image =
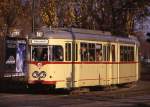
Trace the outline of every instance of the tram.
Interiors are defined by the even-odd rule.
[[[57,29],[45,30],[36,34],[38,35],[32,35],[28,40],[28,82],[29,86],[35,86],[39,85],[47,87],[52,86],[56,89],[59,88],[64,88],[66,89],[82,87],[97,86],[107,86],[121,84],[130,83],[138,81],[139,77],[139,56],[138,52],[139,48],[139,44],[138,40],[134,37],[130,36],[131,37],[121,37],[113,36],[108,32],[80,29],[73,28],[69,29]]]

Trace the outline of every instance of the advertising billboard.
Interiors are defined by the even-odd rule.
[[[24,39],[19,38],[15,37],[6,37],[6,50],[5,59],[5,63],[8,67],[8,68],[7,72],[8,70],[11,74],[11,76],[22,76],[25,75],[26,69],[26,61],[25,63],[26,59],[26,40]],[[13,75],[12,74],[13,72]]]

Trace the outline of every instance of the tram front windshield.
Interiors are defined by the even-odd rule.
[[[59,45],[52,45],[48,46],[32,46],[31,51],[31,60],[34,61],[63,61],[64,60],[63,53],[63,47]]]
[[[46,46],[32,46],[32,61],[48,61],[48,47]]]

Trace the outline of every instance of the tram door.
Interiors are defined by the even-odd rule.
[[[117,53],[116,49],[116,45],[115,44],[111,44],[110,52],[111,66],[111,84],[116,84],[117,83],[117,79],[118,75],[117,69],[116,56],[116,51]]]
[[[105,62],[103,68],[104,68],[103,71],[104,69],[103,73],[104,71],[103,75],[104,79],[104,84],[107,85],[114,84],[116,78],[117,79],[116,75],[117,77],[117,71],[116,73],[117,67],[115,63],[116,59],[115,55],[116,57],[116,50],[115,46],[116,48],[115,44],[108,43],[110,44],[105,44],[103,47],[103,61]]]
[[[68,65],[67,70],[68,68],[67,72],[66,76],[67,74],[66,80],[67,78],[67,86],[68,88],[76,86],[75,85],[74,83],[75,79],[75,61],[77,61],[77,44],[76,43],[69,42],[65,43],[65,61],[70,62],[70,63],[66,65]]]
[[[70,62],[71,63],[67,64],[67,68],[66,77],[67,84],[67,88],[71,88],[72,86],[72,63],[71,65],[72,57],[72,43],[71,42],[67,42],[66,44],[65,42],[65,60],[66,62]]]
[[[104,85],[110,85],[111,83],[111,78],[110,80],[111,76],[111,65],[110,60],[111,62],[111,55],[110,57],[111,53],[110,55],[111,51],[110,53],[111,45],[109,44],[105,44],[103,47],[103,61],[105,62],[103,68],[104,72],[103,70],[104,74],[103,73],[104,81]]]

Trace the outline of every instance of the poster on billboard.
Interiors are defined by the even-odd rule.
[[[17,47],[16,56],[16,72],[18,72],[24,74],[25,74],[26,68],[26,63],[25,65],[26,61],[25,63],[26,53],[26,44],[25,40],[18,40],[17,42],[16,49]]]
[[[8,67],[7,72],[10,72],[10,75],[13,76],[24,76],[25,74],[26,68],[26,64],[25,60],[26,56],[26,40],[24,39],[13,37],[7,37],[6,40],[6,52],[5,59],[5,63]]]
[[[16,62],[16,42],[15,38],[8,38],[7,36],[6,41],[6,55],[4,56],[6,56],[5,60],[6,59],[5,63],[8,64],[15,66]]]

